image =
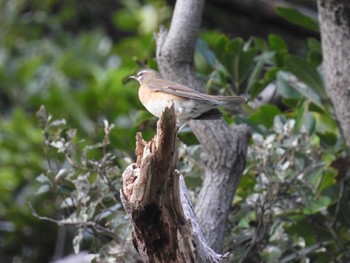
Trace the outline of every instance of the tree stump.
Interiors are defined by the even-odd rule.
[[[121,194],[123,205],[131,221],[133,229],[132,237],[134,246],[144,262],[182,263],[195,262],[225,262],[228,255],[220,255],[214,252],[207,244],[194,212],[183,178],[175,168],[178,157],[176,145],[177,131],[176,118],[173,103],[164,111],[157,125],[157,135],[149,142],[143,141],[141,133],[136,134],[136,148],[137,162],[129,166],[123,173],[123,187]]]

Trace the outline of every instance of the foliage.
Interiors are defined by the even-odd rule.
[[[319,32],[319,27],[318,22],[309,16],[305,14],[304,14],[295,8],[279,6],[276,9],[277,14],[284,18],[291,23],[305,28],[317,32]]]
[[[0,221],[0,258],[5,261],[46,262],[50,260],[59,241],[55,233],[67,228],[68,239],[75,251],[88,250],[105,260],[115,257],[126,262],[135,261],[129,249],[129,229],[119,200],[120,174],[133,158],[134,136],[140,129],[148,139],[155,121],[141,106],[137,98],[136,84],[126,83],[126,77],[142,66],[155,67],[154,53],[155,45],[151,35],[160,23],[167,23],[171,13],[164,1],[120,1],[119,8],[110,12],[114,35],[107,32],[105,28],[93,25],[98,19],[87,23],[78,1],[43,1],[7,0],[0,3],[0,24],[4,30],[0,30],[0,179]],[[225,244],[225,250],[233,251],[233,261],[282,262],[325,262],[348,259],[350,212],[346,171],[348,155],[328,98],[320,69],[322,54],[319,40],[312,38],[307,39],[308,53],[303,56],[290,53],[286,41],[274,33],[265,39],[253,37],[247,40],[239,38],[231,39],[215,31],[203,31],[197,45],[196,64],[200,77],[205,81],[208,93],[245,94],[251,101],[239,115],[226,112],[225,117],[229,123],[247,123],[252,129],[253,135],[246,170],[233,201]],[[194,198],[201,185],[203,172],[200,162],[201,148],[192,134],[184,132],[180,134],[181,141],[179,169],[185,176]],[[280,7],[276,11],[291,22],[318,32],[318,25],[294,9]],[[261,93],[269,84],[273,86],[279,100],[278,104],[258,104]],[[34,115],[41,105],[46,105],[38,112],[39,124]]]
[[[14,258],[21,258],[25,259],[34,258],[39,262],[45,262],[50,255],[50,248],[54,247],[55,238],[47,238],[46,233],[57,233],[57,227],[52,224],[38,224],[38,220],[33,217],[28,206],[29,201],[38,208],[39,213],[56,214],[56,211],[52,204],[56,198],[48,193],[44,198],[38,199],[32,194],[36,191],[36,185],[33,184],[34,176],[42,171],[42,148],[39,130],[34,119],[27,116],[23,109],[17,108],[11,115],[1,120],[0,125],[0,146],[1,150],[0,157],[0,177],[1,181],[0,188],[0,204],[1,234],[0,257],[5,262],[10,262]],[[43,251],[42,247],[49,248]]]
[[[276,35],[270,35],[267,41],[254,37],[246,41],[239,38],[230,39],[223,35],[214,32],[203,32],[202,37],[208,44],[200,43],[196,57],[197,66],[203,75],[208,75],[207,84],[209,92],[234,93],[249,93],[252,100],[259,101],[260,92],[268,86],[272,86],[282,103],[280,107],[274,105],[253,103],[245,107],[246,117],[237,116],[232,119],[237,123],[246,123],[252,127],[253,137],[249,151],[247,168],[237,191],[230,216],[229,235],[226,240],[227,250],[234,251],[232,261],[237,262],[317,262],[328,262],[340,259],[348,261],[350,256],[346,250],[350,237],[347,233],[350,226],[348,216],[339,211],[348,211],[350,207],[346,203],[349,189],[346,185],[347,179],[346,170],[340,169],[337,164],[346,158],[347,152],[344,140],[339,132],[331,104],[326,93],[324,83],[318,68],[322,61],[320,43],[315,39],[308,39],[309,52],[305,58],[299,55],[290,54],[287,45],[283,39]]]
[[[130,162],[130,158],[124,159],[124,163],[110,152],[110,135],[114,126],[104,120],[104,140],[94,144],[89,144],[77,138],[76,130],[69,128],[64,119],[54,120],[52,116],[46,114],[46,108],[42,107],[37,113],[43,127],[43,143],[49,169],[35,179],[42,184],[36,193],[54,192],[62,214],[66,215],[63,219],[57,220],[41,216],[34,212],[38,218],[54,222],[60,225],[73,225],[77,228],[73,241],[74,252],[79,254],[85,240],[85,246],[92,251],[101,251],[99,257],[106,258],[113,256],[117,258],[126,259],[125,251],[117,248],[125,246],[127,238],[130,234],[120,200],[121,176],[119,165],[123,167]]]
[[[344,225],[345,220],[334,213],[334,208],[339,205],[338,200],[342,197],[338,190],[341,185],[336,182],[337,171],[330,166],[337,156],[331,151],[325,151],[320,144],[320,138],[314,134],[310,136],[304,126],[299,132],[294,119],[286,120],[281,116],[276,116],[270,135],[253,134],[253,143],[249,151],[249,163],[246,169],[246,173],[237,192],[231,220],[237,224],[233,229],[234,243],[236,253],[235,257],[240,263],[258,253],[261,261],[268,262],[314,261],[328,262],[333,261],[337,256],[341,255],[349,237],[343,234],[350,225]],[[251,240],[250,244],[246,244],[247,240]]]
[[[72,126],[76,127],[76,134],[74,138],[86,138],[80,141],[79,147],[97,144],[103,133],[103,119],[108,119],[115,123],[114,131],[110,136],[111,147],[119,165],[123,166],[124,160],[133,150],[135,134],[137,130],[144,130],[146,137],[150,130],[145,124],[150,120],[150,116],[143,111],[137,98],[136,84],[125,83],[125,78],[137,69],[137,62],[141,64],[153,53],[155,46],[150,33],[137,37],[133,36],[125,37],[114,43],[102,28],[94,27],[88,29],[81,13],[82,7],[75,1],[49,1],[44,4],[40,1],[6,0],[0,2],[0,24],[2,29],[0,33],[0,148],[1,207],[0,212],[1,227],[0,258],[8,263],[17,260],[32,262],[47,262],[53,259],[55,246],[62,246],[62,240],[57,236],[58,230],[57,225],[34,217],[29,206],[30,202],[38,215],[53,218],[60,217],[61,210],[57,208],[60,204],[54,191],[47,191],[45,172],[47,168],[46,158],[42,145],[42,132],[35,117],[35,113],[41,105],[45,105],[49,112],[59,119],[63,118]],[[60,165],[63,160],[62,156],[48,156]],[[74,233],[69,226],[66,231],[68,241]],[[35,179],[39,174],[43,174],[37,183]],[[127,11],[127,7],[123,6],[118,11]],[[63,253],[69,253],[71,249],[64,248]],[[54,169],[46,175],[51,177]],[[144,17],[135,17],[138,22]],[[154,30],[155,24],[148,31]],[[38,189],[41,194],[35,194]],[[123,216],[118,217],[123,220]]]

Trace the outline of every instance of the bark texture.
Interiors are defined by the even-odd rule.
[[[143,140],[140,133],[137,134],[136,152],[137,162],[127,168],[123,174],[123,189],[121,193],[123,205],[132,222],[133,230],[133,244],[144,262],[180,263],[213,262],[226,262],[227,255],[222,256],[214,252],[206,243],[194,213],[184,181],[175,169],[177,161],[176,138],[177,134],[176,119],[174,108],[172,107],[166,108],[158,123],[156,136],[148,143]]]
[[[321,32],[323,55],[323,65],[325,74],[325,78],[327,85],[327,89],[333,103],[338,120],[342,129],[343,134],[347,141],[348,146],[350,146],[350,63],[350,0],[318,0],[319,18]]]
[[[222,120],[214,121],[191,121],[190,126],[203,147],[204,151],[203,156],[203,162],[205,166],[205,177],[201,191],[195,208],[200,223],[208,240],[210,246],[216,251],[221,252],[228,212],[237,186],[242,174],[245,165],[247,145],[250,132],[248,127],[244,125],[238,126],[231,128]],[[163,77],[173,81],[181,83],[196,90],[203,91],[202,84],[196,77],[194,66],[193,56],[196,42],[201,22],[201,17],[204,4],[204,0],[177,0],[169,31],[168,33],[163,27],[156,36],[157,46],[157,57],[158,67]]]

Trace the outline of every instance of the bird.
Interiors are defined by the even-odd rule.
[[[221,105],[225,108],[231,108],[242,104],[247,103],[247,98],[240,96],[217,96],[205,94],[192,89],[186,86],[166,79],[158,72],[152,69],[142,69],[135,76],[131,76],[128,78],[137,80],[140,84],[138,92],[139,99],[143,105],[150,113],[159,119],[164,109],[168,106],[170,101],[173,101],[178,124],[180,130],[191,120],[212,120],[222,118],[222,114],[218,109]]]

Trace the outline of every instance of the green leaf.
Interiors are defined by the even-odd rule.
[[[244,51],[240,54],[239,64],[238,65],[238,70],[239,74],[238,77],[237,82],[241,84],[246,78],[248,74],[252,69],[254,64],[254,59],[256,54],[255,50],[251,49],[252,50]]]
[[[237,38],[231,41],[227,41],[227,38],[221,38],[217,45],[216,44],[216,49],[222,49],[224,45],[224,51],[219,52],[219,59],[226,68],[232,78],[234,82],[237,87],[244,81],[250,71],[253,67],[254,63],[254,59],[256,54],[256,50],[248,47],[248,49],[244,47],[244,43],[241,38]]]
[[[285,65],[289,71],[311,88],[324,99],[328,98],[327,97],[327,96],[324,85],[323,80],[320,75],[315,66],[302,57],[294,55],[289,55],[285,57]]]
[[[300,132],[302,131],[302,127],[304,127],[309,134],[312,134],[315,130],[316,123],[315,119],[309,111],[309,103],[308,101],[304,101],[302,105],[298,108],[296,109],[295,126],[295,131]]]
[[[311,134],[315,132],[316,126],[316,121],[314,117],[311,112],[307,112],[304,118],[303,123],[304,126],[308,133]]]
[[[186,186],[190,188],[191,189],[196,187],[200,187],[202,184],[202,179],[200,177],[196,176],[186,176],[185,178]]]
[[[288,81],[286,81],[286,76],[280,72],[277,74],[276,83],[278,91],[282,97],[287,98],[292,98],[301,99],[302,97],[301,93],[291,85],[290,85]]]
[[[261,124],[267,127],[268,128],[273,126],[275,116],[281,114],[281,112],[277,106],[271,104],[267,104],[260,107],[257,111],[250,115],[248,119],[256,123]]]
[[[39,189],[38,189],[36,193],[37,195],[45,193],[49,191],[50,191],[50,186],[47,184],[43,184],[45,185],[41,185]]]
[[[227,36],[222,35],[222,36],[216,39],[215,38],[215,43],[214,47],[215,53],[222,64],[227,68],[228,65],[227,65],[225,53],[229,51],[227,50],[228,44],[230,40],[226,37]]]
[[[314,214],[326,208],[332,203],[332,199],[330,197],[326,196],[319,196],[315,201],[310,204],[308,204],[306,208],[303,209],[303,212],[306,214]]]
[[[317,67],[322,64],[323,58],[322,53],[314,51],[310,51],[307,56],[308,61],[316,67]]]
[[[237,189],[237,196],[239,196],[243,198],[245,198],[252,193],[253,190],[256,183],[256,178],[253,176],[243,176],[241,179],[241,180]]]
[[[314,112],[312,113],[316,121],[316,132],[323,134],[325,133],[329,133],[338,134],[338,126],[336,122],[332,117],[327,114],[325,114],[317,112]]]
[[[279,36],[274,34],[270,34],[268,37],[269,44],[272,50],[278,51],[283,50],[287,50],[287,45],[285,41]]]
[[[314,65],[316,67],[318,67],[322,62],[323,58],[322,54],[322,50],[320,42],[316,39],[312,38],[308,38],[307,43],[309,50],[307,57],[308,61]]]
[[[276,53],[273,51],[265,51],[260,55],[255,58],[255,66],[248,80],[247,88],[248,90],[252,95],[252,97],[255,97],[264,87],[260,85],[257,85],[257,83],[260,78],[261,73],[266,63],[270,61]]]
[[[336,179],[335,179],[337,175],[337,171],[334,169],[328,169],[324,171],[323,172],[322,180],[321,182],[318,186],[318,192],[319,194],[322,193],[323,190],[335,184],[336,184]]]
[[[238,222],[238,227],[243,228],[249,228],[250,224],[250,222],[256,220],[256,215],[254,211],[250,211],[250,212],[240,219],[239,224]]]
[[[291,78],[290,74],[286,72],[281,71],[277,74],[279,75],[287,81],[291,86],[292,87],[302,94],[305,97],[313,103],[320,109],[324,111],[327,111],[327,109],[324,104],[323,104],[319,95],[309,87],[303,83],[300,83],[292,79]]]
[[[234,81],[238,84],[240,83],[239,79],[240,79],[239,75],[239,71],[240,55],[242,51],[243,46],[243,42],[242,39],[238,38],[228,43],[227,47],[228,55],[230,55],[226,58],[230,61],[227,61],[228,69],[231,74]]]
[[[51,180],[45,175],[44,174],[40,174],[36,179],[36,181],[41,182],[39,183],[45,184],[43,183],[51,184]]]
[[[308,48],[312,51],[314,51],[322,53],[322,49],[321,44],[318,39],[312,38],[308,38],[307,41]]]
[[[280,70],[281,72],[281,68],[277,67],[270,67],[266,72],[264,75],[264,79],[267,83],[271,83],[272,81],[276,80],[277,74]]]
[[[277,14],[279,15],[291,23],[316,32],[319,32],[319,26],[317,21],[310,17],[301,13],[301,12],[294,8],[278,6],[276,9]]]
[[[261,38],[254,37],[253,39],[254,45],[257,50],[266,51],[268,50],[268,47],[266,42],[265,39]]]
[[[312,236],[313,233],[310,224],[305,216],[298,216],[300,217],[295,217],[293,224],[287,225],[286,226],[286,233],[292,236],[300,236],[305,238],[308,237]]]
[[[335,144],[338,142],[338,138],[337,135],[332,132],[327,132],[325,133],[318,133],[318,135],[320,138],[320,142],[322,147],[326,149],[334,149]]]
[[[207,43],[204,41],[200,39],[199,39],[196,44],[196,50],[202,57],[206,63],[212,67],[215,67],[217,63],[217,60],[215,55],[210,49]]]

